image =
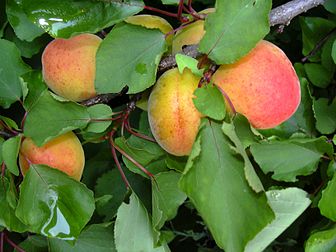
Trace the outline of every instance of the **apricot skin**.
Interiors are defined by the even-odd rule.
[[[174,68],[164,73],[158,80],[149,98],[148,105],[148,114],[150,127],[154,137],[160,146],[169,153],[178,156],[188,155],[191,150],[197,134],[200,121],[201,115],[195,107],[192,100],[194,96],[193,93],[198,85],[200,78],[195,76],[187,69],[184,70],[183,74],[180,74],[178,69]]]
[[[155,29],[155,28],[159,29],[162,33],[166,34],[172,31],[173,27],[163,18],[158,16],[153,15],[149,15],[143,14],[144,15],[139,15],[131,16],[126,19],[125,18],[125,22],[136,25],[140,25],[147,28],[151,29]],[[171,45],[173,37],[173,33],[172,35],[167,36],[166,42],[167,40],[168,45]]]
[[[43,164],[62,171],[69,175],[71,177],[79,181],[82,175],[85,161],[84,152],[81,144],[76,135],[72,132],[68,132],[48,142],[44,145],[40,147],[36,146],[33,141],[29,138],[25,138],[22,143],[20,148],[19,157],[19,163],[22,174],[25,175],[29,168],[29,163],[36,164]]]
[[[288,119],[293,115],[300,103],[300,83],[295,71],[290,61],[281,49],[269,42],[265,41],[260,41],[250,53],[234,64],[222,65],[215,73],[212,79],[214,83],[224,90],[230,99],[236,111],[246,116],[247,118],[254,127],[260,129],[266,129],[275,127]]]
[[[50,89],[57,94],[67,99],[74,101],[82,101],[96,96],[94,84],[96,69],[95,62],[96,52],[102,40],[97,36],[92,34],[81,34],[68,39],[56,39],[49,43],[42,54],[42,69],[44,80]]]

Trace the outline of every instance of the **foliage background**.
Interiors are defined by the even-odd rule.
[[[244,117],[238,116],[231,121],[227,116],[224,124],[214,123],[212,127],[221,142],[222,157],[229,163],[214,165],[215,170],[202,169],[214,160],[213,143],[209,133],[209,125],[204,121],[190,159],[170,156],[157,145],[126,133],[124,138],[117,132],[114,139],[115,144],[156,175],[156,182],[152,181],[124,156],[118,156],[135,193],[127,191],[111,155],[111,147],[108,141],[98,141],[99,137],[112,130],[110,123],[95,123],[93,119],[110,117],[112,112],[127,109],[126,104],[132,101],[132,95],[122,94],[111,100],[108,104],[89,111],[83,106],[55,99],[47,91],[40,74],[42,49],[56,36],[67,37],[82,28],[102,35],[101,30],[108,34],[112,28],[111,17],[102,15],[101,2],[83,1],[83,9],[92,11],[94,22],[88,16],[76,20],[78,26],[56,33],[48,27],[38,26],[30,22],[38,20],[46,13],[58,12],[71,20],[75,1],[61,1],[6,0],[0,2],[0,111],[3,136],[0,140],[0,160],[3,170],[0,191],[0,215],[1,245],[5,251],[11,251],[16,244],[26,251],[113,251],[137,251],[140,247],[147,251],[176,251],[219,251],[225,247],[227,251],[239,251],[244,249],[247,237],[252,238],[264,225],[274,218],[274,212],[278,223],[274,224],[272,231],[267,230],[245,251],[258,251],[258,246],[267,245],[266,251],[336,251],[336,204],[335,198],[336,184],[334,152],[336,122],[335,81],[336,44],[336,4],[332,0],[296,17],[285,27],[273,26],[265,38],[282,48],[294,65],[301,82],[302,100],[298,111],[291,119],[274,129],[256,132],[252,130]],[[42,166],[37,166],[23,179],[15,162],[21,137],[21,122],[29,110],[23,134],[34,137],[41,143],[69,128],[75,130],[84,144],[86,163],[81,183],[77,183],[61,173]],[[234,175],[224,167],[235,165],[242,172],[249,167],[255,170],[267,193],[257,196],[246,182],[238,187]],[[146,113],[138,108],[130,114],[130,124],[144,134],[150,135]],[[225,198],[227,191],[245,189],[250,190],[251,198],[242,198],[241,202]],[[158,0],[145,2],[149,5],[163,10],[176,12],[176,6],[163,4]],[[194,0],[193,5],[197,11],[214,6],[215,1]],[[202,188],[196,188],[195,181],[197,176],[209,178],[214,184],[204,183]],[[196,203],[203,191],[206,196],[213,189],[214,198],[204,203]],[[29,90],[23,105],[10,95],[13,90],[23,96]],[[108,68],[102,73],[108,73],[111,60],[102,57],[100,63]],[[180,23],[174,18],[163,16],[176,28]],[[142,10],[124,9],[123,13],[127,16]],[[238,241],[231,243],[224,238],[229,236],[238,237]],[[288,1],[272,1],[273,8]],[[233,219],[233,226],[225,225],[227,218]],[[221,179],[213,180],[217,173],[223,174]],[[282,234],[278,237],[268,236],[271,232]],[[240,34],[239,29],[232,34],[248,39]],[[157,48],[157,54],[164,53],[163,48]],[[78,237],[76,243],[65,241]],[[241,26],[245,26],[249,20],[242,20]],[[160,36],[151,30],[149,36]],[[134,93],[145,90],[134,87]],[[139,28],[133,34],[145,32]],[[122,89],[105,91],[117,93]],[[70,124],[63,124],[63,120],[70,120]],[[260,202],[256,209],[252,209],[256,202]],[[131,42],[123,48],[132,48]],[[160,246],[154,250],[153,243]],[[154,13],[145,9],[143,13]],[[146,88],[153,84],[146,82]],[[40,181],[41,175],[46,183]],[[242,206],[242,212],[236,212]]]

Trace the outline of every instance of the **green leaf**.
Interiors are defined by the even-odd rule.
[[[203,75],[204,69],[198,69],[198,60],[186,55],[180,54],[176,54],[175,57],[178,68],[180,73],[182,74],[184,69],[186,68],[190,69],[192,73],[200,77],[204,76]]]
[[[29,112],[32,108],[33,106],[37,104],[39,100],[44,94],[47,90],[48,88],[45,83],[43,79],[42,72],[40,71],[32,71],[22,76],[23,82],[25,82],[27,86],[28,90],[28,93],[24,100],[24,106],[25,110]]]
[[[119,207],[115,224],[115,241],[116,247],[118,252],[142,251],[151,252],[163,252],[170,251],[167,245],[165,244],[161,246],[157,247],[154,246],[154,236],[152,226],[147,211],[137,196],[133,192],[130,197],[129,204],[124,203]]]
[[[218,64],[228,64],[236,61],[248,53],[269,31],[269,24],[268,17],[270,9],[271,9],[272,1],[268,0],[238,0],[234,1],[228,0],[223,0],[221,1],[216,1],[216,12],[209,14],[206,19],[205,26],[206,33],[200,42],[199,49],[201,52],[207,54],[209,58],[213,60]],[[242,34],[244,34],[244,38],[242,40]]]
[[[260,180],[255,171],[255,170],[250,161],[245,150],[245,148],[239,138],[240,137],[239,132],[236,131],[235,127],[238,126],[238,130],[241,124],[247,123],[247,119],[243,120],[245,121],[235,121],[234,124],[224,123],[222,128],[224,133],[228,136],[230,140],[234,143],[235,147],[234,147],[230,145],[230,147],[243,157],[245,165],[244,168],[245,177],[248,182],[250,186],[254,191],[258,193],[259,192],[264,191],[263,185],[262,184]]]
[[[167,167],[170,169],[172,169],[178,172],[183,172],[184,169],[187,162],[187,156],[182,156],[180,157],[172,155],[167,155],[166,162]]]
[[[336,14],[336,2],[333,0],[326,0],[324,4],[324,6],[328,11],[333,13]]]
[[[186,196],[178,187],[178,182],[182,174],[172,171],[159,173],[155,176],[155,180],[156,181],[152,180],[152,220],[154,229],[159,233],[159,231],[163,226],[165,222],[172,219],[176,216],[179,206],[186,200]],[[155,242],[159,242],[159,235]]]
[[[336,38],[335,40],[332,47],[332,55],[331,53],[334,62],[336,65]]]
[[[272,209],[275,214],[275,219],[270,223],[248,243],[244,251],[247,252],[262,251],[283,232],[307,209],[311,202],[306,192],[298,188],[287,188],[282,190],[273,190],[266,192],[268,203]]]
[[[334,221],[336,221],[336,201],[334,200],[336,188],[336,175],[334,175],[331,181],[329,181],[327,186],[322,192],[322,197],[319,202],[318,206],[320,210],[321,214]]]
[[[303,55],[307,56],[314,48],[318,42],[328,34],[336,25],[335,23],[330,20],[325,19],[318,17],[300,17],[300,23],[302,31],[302,37],[303,47],[302,51]],[[316,61],[318,60],[320,56],[319,51],[314,57],[310,57],[309,60],[312,61]]]
[[[314,232],[308,239],[305,244],[305,252],[335,252],[336,242],[336,225],[335,225],[330,228],[331,229],[320,231]]]
[[[313,109],[316,120],[316,129],[323,134],[329,134],[333,133],[336,129],[336,100],[335,98],[331,104],[330,105],[328,99],[324,98],[319,98],[321,99],[315,100],[313,102]]]
[[[120,172],[116,169],[114,169],[102,175],[97,181],[95,188],[95,193],[96,197],[111,196],[105,203],[106,204],[97,205],[97,211],[101,216],[105,216],[105,221],[111,221],[115,216],[119,207],[122,203],[127,192],[125,185],[121,177]],[[128,174],[126,170],[125,168],[125,173]]]
[[[19,232],[23,232],[28,231],[28,227],[24,224],[16,217],[15,212],[15,211],[11,206],[8,201],[8,192],[13,189],[10,188],[10,183],[6,177],[3,177],[0,186],[0,226],[4,227],[10,231]]]
[[[321,138],[308,139],[291,139],[284,141],[263,142],[258,144],[252,144],[250,150],[256,162],[257,162],[264,173],[273,172],[272,178],[276,180],[289,182],[293,182],[297,181],[296,176],[312,174],[317,168],[321,157],[326,153],[331,156],[333,152],[332,145],[328,143],[326,137],[319,137]]]
[[[21,1],[19,0],[7,0],[6,8],[6,12],[9,23],[10,23],[14,30],[16,35],[20,40],[31,41],[38,37],[44,33],[44,30],[39,27],[30,21],[27,16],[24,12],[22,8]]]
[[[314,63],[306,63],[304,66],[306,72],[309,79],[312,83],[314,85],[321,88],[325,88],[330,84],[333,77],[333,72],[328,70],[320,64]]]
[[[113,231],[109,226],[109,224],[93,224],[84,229],[76,241],[74,247],[67,242],[59,239],[54,238],[50,238],[49,241],[50,251],[65,252],[70,252],[68,251],[75,252],[117,252],[115,248],[114,240]]]
[[[194,92],[195,98],[193,98],[193,102],[198,111],[204,115],[216,120],[223,120],[225,117],[226,111],[224,98],[222,94],[218,88],[214,85],[207,85],[200,88],[197,88]]]
[[[19,130],[19,128],[15,121],[8,117],[7,117],[0,115],[0,120],[2,120],[8,127],[12,129]]]
[[[221,129],[221,125],[211,121],[206,122],[205,119],[201,126],[199,134],[189,158],[185,171],[180,181],[180,186],[186,193],[211,232],[218,246],[229,252],[243,251],[246,244],[274,218],[273,214],[267,203],[266,197],[263,193],[257,194],[252,190],[245,179],[244,170],[244,164],[241,159],[237,158],[230,148],[230,142],[224,135]]]
[[[84,128],[90,120],[90,116],[85,107],[73,102],[61,102],[54,99],[46,89],[45,91],[41,93],[38,100],[29,112],[26,118],[24,130],[24,135],[32,138],[33,141],[39,146],[60,135],[78,128]]]
[[[73,35],[81,33],[95,33],[107,27],[109,27],[121,21],[125,18],[140,12],[143,8],[143,2],[140,0],[110,1],[108,2],[102,1],[80,0],[82,1],[73,0],[65,1],[43,0],[22,0],[22,5],[24,10],[30,19],[54,37],[70,37]]]
[[[20,82],[19,77],[30,70],[28,66],[24,64],[20,56],[20,52],[13,43],[6,40],[0,39],[0,52],[1,50],[0,59],[0,106],[7,108],[13,103],[20,100],[20,98],[22,95],[22,91]]]
[[[97,104],[87,108],[87,110],[91,118],[89,123],[86,129],[84,130],[87,132],[99,133],[103,132],[111,125],[112,121],[113,120],[109,120],[103,121],[105,119],[112,119],[112,108],[104,104]]]
[[[166,5],[177,5],[179,2],[179,0],[161,0],[162,3]]]
[[[19,169],[17,165],[17,159],[20,147],[21,140],[21,136],[18,136],[10,138],[3,143],[2,150],[2,156],[8,170],[12,173],[17,176],[19,175]]]
[[[118,93],[126,86],[128,86],[128,93],[137,93],[142,91],[153,85],[156,80],[156,71],[162,55],[166,50],[166,46],[165,37],[163,33],[156,29],[147,29],[141,26],[122,23],[115,26],[102,42],[97,52],[96,61],[96,75],[95,84],[96,90],[99,94],[104,93]]]
[[[336,34],[332,36],[325,42],[325,43],[322,48],[321,59],[321,64],[327,69],[331,72],[335,72],[336,67],[332,52],[333,50],[333,44],[335,43],[336,39]]]
[[[73,240],[78,237],[81,231],[90,219],[95,208],[93,194],[85,185],[71,178],[61,171],[41,165],[31,165],[20,187],[20,197],[16,211],[16,215],[25,223],[30,226],[32,231],[48,237],[55,237],[67,240]]]
[[[46,237],[38,235],[29,235],[26,240],[25,240],[19,244],[20,248],[24,249],[25,251],[34,252],[43,252],[48,251],[48,243]],[[14,250],[14,252],[19,252],[16,250]]]

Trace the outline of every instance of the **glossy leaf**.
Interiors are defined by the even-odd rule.
[[[152,226],[151,222],[148,215],[147,211],[137,196],[132,192],[128,204],[124,203],[119,207],[115,224],[115,241],[116,247],[118,252],[142,251],[151,252],[163,252],[170,251],[166,244],[155,248],[154,242],[154,238]]]
[[[225,116],[226,112],[224,97],[223,96],[219,89],[214,85],[211,86],[209,85],[201,87],[195,90],[194,94],[195,98],[193,98],[193,102],[198,111],[204,115],[216,120],[223,120]]]
[[[333,133],[336,129],[336,99],[334,99],[332,103],[329,103],[329,100],[325,98],[321,98],[313,101],[313,107],[314,113],[316,120],[316,129],[323,134],[329,134]]]
[[[93,194],[85,185],[69,177],[64,173],[56,169],[41,165],[31,165],[20,187],[20,197],[16,211],[16,215],[26,224],[29,225],[31,231],[50,237],[55,237],[67,240],[73,240],[78,237],[81,231],[90,219],[95,208]]]
[[[51,251],[64,252],[70,252],[68,251],[77,252],[117,252],[115,248],[114,242],[113,229],[109,227],[109,224],[94,224],[85,228],[79,236],[76,242],[73,246],[67,242],[59,239],[53,238],[49,238],[49,246]]]
[[[214,122],[209,122],[203,121],[199,134],[189,158],[185,171],[180,181],[180,186],[186,193],[211,232],[218,246],[228,252],[235,251],[243,251],[246,244],[272,220],[274,216],[272,211],[267,204],[266,197],[264,194],[256,194],[250,187],[245,179],[244,170],[244,163],[233,154],[229,146],[229,141],[224,135],[220,125]]]
[[[9,22],[13,28],[15,32],[15,33],[20,40],[32,41],[44,33],[44,30],[39,27],[30,21],[25,13],[22,8],[21,1],[15,0],[7,0],[6,9],[6,11]]]
[[[280,141],[264,142],[257,144],[252,144],[250,150],[256,162],[257,162],[264,173],[273,172],[272,178],[276,180],[289,182],[293,182],[297,181],[297,176],[308,175],[313,173],[317,168],[321,157],[326,153],[331,156],[333,152],[332,144],[328,143],[326,137],[322,137],[314,139],[292,139],[285,141]]]
[[[311,202],[306,192],[298,188],[288,188],[281,190],[273,190],[266,192],[268,203],[272,209],[275,214],[275,219],[269,224],[248,243],[245,249],[245,252],[262,251],[274,240],[292,224],[303,212],[307,209]]]
[[[7,108],[13,103],[20,100],[20,98],[22,95],[22,91],[20,82],[19,77],[26,72],[30,71],[30,69],[27,65],[23,63],[22,59],[20,57],[20,53],[13,43],[6,40],[0,39],[0,52],[1,50],[0,59],[0,76],[1,74],[0,83],[0,106]]]
[[[336,224],[329,229],[315,232],[308,238],[308,239],[305,244],[305,252],[335,252],[336,242]]]
[[[4,163],[3,162],[2,150],[3,144],[5,141],[4,139],[0,137],[0,164]]]
[[[147,29],[141,26],[122,23],[123,24],[116,25],[103,41],[98,49],[96,59],[96,75],[95,86],[98,93],[119,93],[124,87],[128,86],[128,93],[137,93],[142,91],[153,85],[156,80],[156,71],[162,55],[166,50],[166,46],[165,37],[163,33],[156,29]]]
[[[201,52],[207,54],[209,58],[213,60],[218,64],[228,64],[236,61],[248,53],[269,31],[269,24],[268,17],[270,9],[271,9],[272,1],[268,0],[238,0],[234,1],[228,0],[224,0],[220,1],[216,1],[216,12],[208,15],[205,24],[206,33],[200,42],[199,49]],[[244,39],[240,36],[244,33]]]
[[[27,226],[20,221],[21,220],[17,218],[15,214],[15,209],[12,208],[9,203],[8,196],[8,191],[13,190],[11,189],[10,188],[10,183],[6,177],[5,177],[1,179],[0,190],[0,226],[2,226],[11,231],[18,232],[24,232],[29,230]]]
[[[33,106],[37,104],[40,98],[44,95],[48,88],[45,83],[43,79],[42,73],[39,71],[32,71],[22,76],[23,82],[27,85],[28,91],[28,93],[24,100],[24,106],[25,110],[29,112],[32,108]]]
[[[22,5],[24,10],[30,19],[54,37],[68,37],[80,33],[95,33],[105,28],[113,25],[121,21],[125,18],[140,12],[143,8],[143,2],[140,0],[112,1],[108,2],[102,1],[83,0],[81,1],[72,0],[66,1],[42,0],[22,0]]]
[[[17,164],[17,159],[20,147],[21,141],[21,136],[18,136],[10,138],[3,143],[2,150],[2,155],[4,162],[6,165],[6,166],[10,172],[17,176],[19,175],[19,170]]]
[[[99,133],[103,132],[111,125],[112,121],[112,110],[110,107],[104,104],[97,104],[87,108],[88,113],[89,113],[91,118],[89,124],[84,130],[88,132]],[[106,119],[106,121],[103,120]]]
[[[334,199],[336,188],[336,175],[334,175],[331,181],[330,180],[327,186],[322,192],[322,197],[319,202],[318,206],[320,210],[321,214],[334,221],[336,221],[336,203]]]
[[[156,181],[152,180],[152,219],[154,230],[158,232],[163,226],[166,221],[173,219],[176,215],[179,207],[187,198],[185,194],[179,189],[178,184],[181,174],[173,171],[159,173],[155,176],[155,180]],[[155,242],[160,241],[158,236]]]
[[[60,135],[78,128],[84,128],[90,120],[90,116],[85,107],[73,102],[62,102],[54,99],[46,89],[45,91],[41,93],[38,100],[29,112],[26,118],[24,130],[25,136],[31,137],[35,143],[39,146]]]

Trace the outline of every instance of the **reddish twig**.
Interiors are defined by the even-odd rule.
[[[131,186],[121,166],[117,156],[113,140],[113,135],[114,137],[115,130],[112,130],[109,137],[109,141],[110,143],[112,156],[117,167],[120,173],[125,184],[127,189],[130,189],[131,187]]]
[[[10,239],[9,238],[3,231],[3,240],[4,240],[9,244],[15,249],[19,252],[25,252],[25,250],[24,250],[15,243]]]
[[[129,120],[127,120],[127,122],[125,124],[125,129],[131,134],[135,136],[146,140],[152,142],[156,143],[156,140],[151,137],[148,136],[135,131],[130,127]]]

